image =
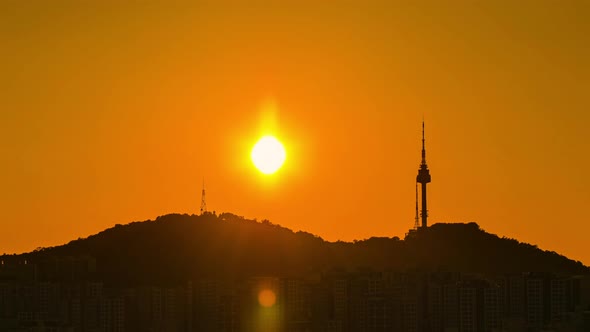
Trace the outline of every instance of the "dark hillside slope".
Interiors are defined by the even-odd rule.
[[[96,258],[99,278],[107,281],[127,283],[148,282],[177,282],[202,277],[233,278],[245,276],[268,275],[280,276],[293,275],[303,275],[338,267],[351,269],[360,268],[407,270],[416,268],[428,270],[443,269],[461,272],[482,272],[491,273],[543,271],[570,274],[582,274],[590,272],[584,265],[552,252],[540,250],[534,246],[484,232],[477,224],[436,224],[427,229],[412,233],[403,240],[396,238],[373,238],[352,243],[342,242],[331,243],[309,233],[295,232],[267,221],[259,222],[226,213],[218,216],[211,214],[196,216],[173,214],[159,217],[154,221],[135,222],[127,225],[119,225],[84,239],[75,240],[65,245],[45,249],[21,255],[32,262],[56,256],[90,256]]]
[[[588,273],[588,269],[582,263],[570,260],[554,252],[541,250],[533,245],[518,242],[517,240],[499,237],[481,230],[475,222],[466,224],[436,224],[417,234],[406,238],[407,245],[412,248],[410,256],[412,260],[429,267],[440,265],[452,270],[468,270],[476,272],[498,273],[513,272],[552,272],[575,273]]]

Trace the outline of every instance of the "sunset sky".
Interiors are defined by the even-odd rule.
[[[402,237],[414,223],[415,182],[420,159],[421,120],[426,120],[427,161],[433,178],[429,190],[430,223],[475,221],[488,232],[528,242],[590,264],[590,153],[590,1],[386,1],[382,3],[359,1],[304,1],[211,2],[190,5],[163,1],[6,1],[0,3],[0,254],[27,251],[85,237],[117,224],[152,219],[167,213],[199,213],[202,179],[206,181],[208,209],[271,221],[294,230],[304,230],[331,241],[362,239],[374,236]],[[286,164],[274,175],[260,174],[249,161],[253,144],[264,134],[274,134],[287,148]]]

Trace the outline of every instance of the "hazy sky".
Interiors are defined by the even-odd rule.
[[[389,1],[369,4],[365,1],[285,1],[182,4],[165,1],[3,1],[0,5],[0,252],[12,253],[61,244],[121,223],[151,219],[166,213],[198,213],[202,178],[206,180],[208,209],[272,221],[294,230],[305,230],[329,240],[349,240],[380,236],[403,236],[414,223],[414,189],[420,157],[420,128],[423,115],[426,120],[427,159],[433,179],[429,187],[430,222],[477,222],[486,231],[528,242],[590,264],[589,235],[590,169],[590,1]],[[249,152],[258,137],[270,131],[285,143],[288,155],[284,168],[272,177],[263,176],[250,165]]]

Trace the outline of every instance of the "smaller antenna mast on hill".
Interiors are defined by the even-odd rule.
[[[419,229],[420,225],[419,211],[418,200],[418,186],[416,183],[416,192],[415,211],[415,222],[414,229]]]
[[[204,177],[203,179],[202,195],[201,199],[200,214],[202,215],[207,212],[206,199],[206,193],[205,188]]]

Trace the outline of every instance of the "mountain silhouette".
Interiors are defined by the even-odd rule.
[[[535,246],[485,232],[475,223],[435,224],[428,228],[408,233],[405,239],[380,237],[351,242],[328,242],[309,233],[298,232],[264,221],[251,220],[229,213],[219,214],[207,213],[203,215],[172,214],[159,217],[154,221],[133,222],[126,225],[117,225],[87,238],[75,240],[61,246],[40,249],[16,256],[31,262],[42,262],[59,257],[93,257],[96,261],[96,278],[115,284],[144,283],[173,283],[204,277],[225,278],[235,278],[253,276],[296,276],[336,269],[355,270],[359,269],[380,270],[415,270],[487,273],[546,272],[569,274],[589,274],[590,270],[580,262],[571,260],[554,252],[540,250]]]

